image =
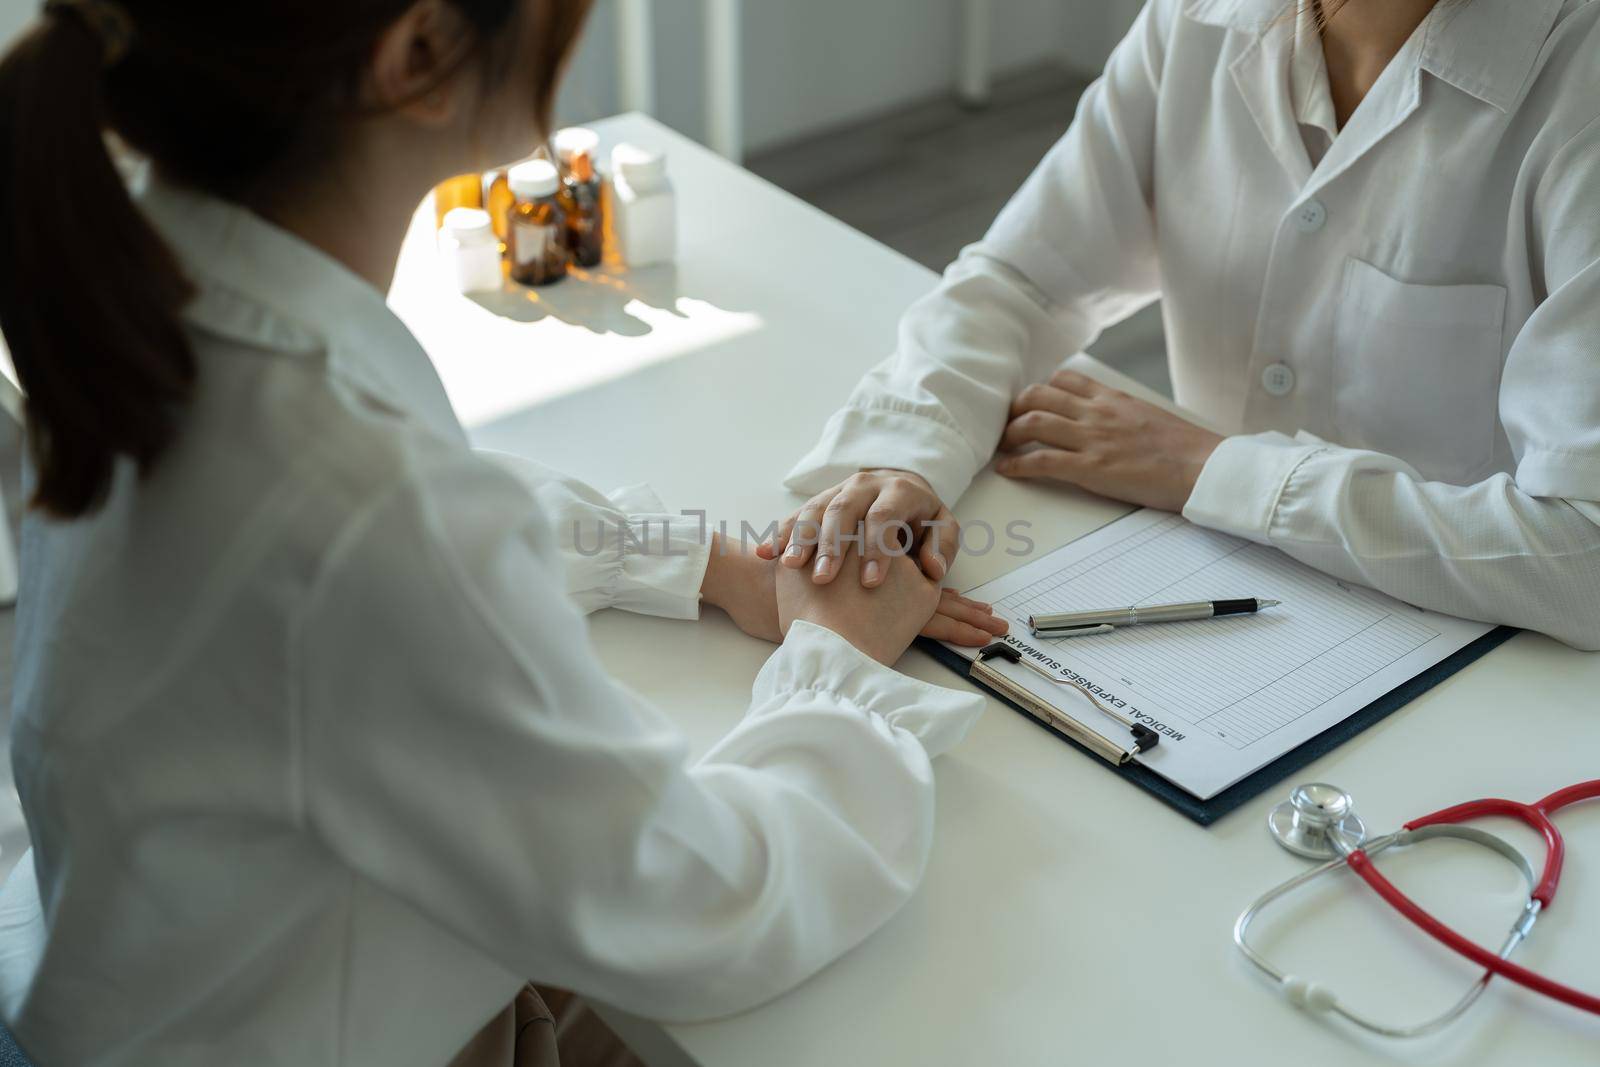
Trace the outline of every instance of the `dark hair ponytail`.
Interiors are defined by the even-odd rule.
[[[31,505],[61,519],[85,516],[105,501],[120,456],[146,474],[176,436],[196,379],[196,364],[178,316],[194,292],[174,255],[135,205],[106,145],[109,130],[151,161],[165,179],[248,205],[266,188],[283,188],[286,176],[303,176],[336,152],[347,123],[362,118],[358,86],[377,39],[418,0],[275,0],[266,14],[259,5],[178,0],[53,0],[41,21],[0,62],[0,139],[11,155],[0,181],[6,228],[0,239],[0,322],[25,394],[29,452],[38,475]],[[486,81],[497,82],[524,68],[536,118],[547,129],[560,74],[587,18],[591,0],[449,0],[471,25]]]
[[[105,144],[103,111],[105,44],[90,25],[68,11],[45,16],[0,62],[0,134],[11,161],[0,175],[0,199],[7,223],[0,254],[0,322],[24,393],[29,447],[37,477],[31,504],[56,517],[72,518],[96,509],[108,493],[117,456],[129,456],[144,472],[170,443],[195,379],[194,360],[177,318],[192,291],[172,253],[136,208]]]

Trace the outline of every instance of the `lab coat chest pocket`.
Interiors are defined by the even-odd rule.
[[[1343,445],[1380,451],[1407,461],[1426,479],[1464,484],[1484,470],[1493,458],[1497,432],[1497,395],[1503,357],[1503,331],[1507,289],[1494,285],[1419,285],[1402,282],[1364,261],[1348,259],[1335,331],[1332,415]]]

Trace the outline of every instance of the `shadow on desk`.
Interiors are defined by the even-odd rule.
[[[573,267],[566,278],[551,285],[531,289],[506,279],[500,291],[470,294],[472,300],[493,314],[520,322],[537,322],[549,317],[602,335],[643,336],[652,332],[651,324],[628,310],[635,301],[681,318],[688,317],[677,307],[680,295],[677,268],[669,265],[627,271],[609,265],[591,270]]]

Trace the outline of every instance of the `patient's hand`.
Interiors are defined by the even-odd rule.
[[[713,534],[712,552],[702,587],[702,600],[725,611],[745,633],[763,640],[780,643],[787,626],[780,625],[777,584],[779,564],[759,556],[755,550]],[[992,614],[990,606],[961,596],[949,588],[941,591],[933,617],[921,628],[923,636],[979,648],[1007,632],[1009,625]]]
[[[788,568],[777,568],[777,599],[781,630],[786,634],[795,621],[804,620],[834,631],[865,654],[888,666],[896,662],[921,630],[932,620],[941,601],[940,588],[924,576],[916,563],[902,555],[891,558],[879,586],[869,590],[854,580],[817,585],[806,572]],[[855,564],[856,548],[848,548],[842,561],[845,565]]]
[[[703,600],[724,610],[744,632],[754,637],[775,643],[781,642],[783,635],[779,625],[776,586],[777,564],[758,557],[753,549],[714,533],[711,554],[701,591]]]
[[[1224,438],[1165,410],[1070,371],[1058,371],[1048,383],[1026,388],[1013,404],[994,469],[1003,475],[1019,478],[1045,478],[1069,483],[1106,497],[1173,512],[1182,512],[1208,458]],[[1030,445],[1047,446],[1019,452]]]
[[[960,596],[954,589],[946,588],[941,591],[941,598],[936,613],[921,632],[921,636],[971,647],[982,647],[1008,632],[1010,624],[993,614],[991,605]]]

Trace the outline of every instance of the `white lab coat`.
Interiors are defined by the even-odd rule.
[[[748,714],[704,759],[689,761],[684,738],[661,713],[605,675],[588,640],[583,612],[607,606],[693,619],[708,554],[697,527],[635,489],[614,501],[528,463],[493,462],[471,451],[428,359],[373,289],[304,243],[237,208],[156,186],[143,202],[202,288],[186,316],[200,366],[199,392],[176,447],[142,484],[123,471],[106,510],[70,526],[30,519],[24,537],[13,730],[15,771],[34,846],[0,899],[0,1006],[25,1047],[46,1064],[439,1065],[530,979],[576,990],[643,1015],[685,1020],[737,1012],[785,991],[869,935],[914,891],[929,851],[933,816],[930,758],[959,741],[982,707],[981,697],[930,686],[880,666],[828,630],[798,622],[758,676]],[[648,551],[617,533],[620,521],[647,539]]]
[[[1331,144],[1318,145],[1315,129],[1332,121],[1324,65],[1296,43],[1296,15],[1287,0],[1152,0],[1081,102],[1076,120],[990,229],[903,318],[897,353],[867,376],[788,479],[792,488],[812,493],[864,466],[908,467],[926,476],[944,499],[954,501],[995,450],[1011,399],[1109,326],[1160,297],[1177,401],[1233,433],[1208,461],[1184,512],[1192,521],[1277,547],[1320,569],[1432,609],[1541,630],[1582,648],[1600,648],[1600,292],[1600,4],[1589,0],[1467,0],[1441,4],[1427,17]]]

